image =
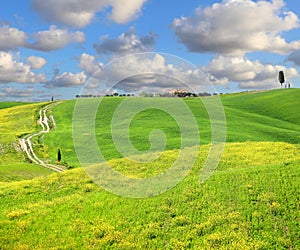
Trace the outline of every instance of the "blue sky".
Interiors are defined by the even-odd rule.
[[[300,87],[300,31],[300,7],[296,0],[287,0],[258,1],[250,0],[231,0],[207,1],[193,0],[184,1],[132,0],[125,1],[111,0],[93,0],[89,1],[75,0],[52,0],[44,1],[38,0],[8,1],[0,0],[0,100],[38,101],[49,100],[53,96],[57,99],[71,99],[81,92],[82,87],[92,78],[101,85],[103,76],[113,81],[118,76],[139,74],[145,68],[171,77],[182,76],[195,92],[204,90],[205,85],[213,85],[218,92],[228,92],[280,88],[277,78],[279,70],[285,71],[286,81],[293,87]],[[133,77],[118,85],[118,91],[132,93],[142,91],[163,93],[172,88],[172,84],[154,74],[150,77]],[[189,71],[167,58],[163,53],[171,54],[189,62],[197,67]],[[143,59],[140,55],[138,60],[132,57],[110,67],[115,71],[105,72],[106,66],[117,60],[133,54],[152,52],[152,58],[147,55]],[[90,85],[91,92],[99,93],[99,89]],[[201,73],[205,73],[206,79],[201,78]],[[157,70],[157,62],[160,66]]]

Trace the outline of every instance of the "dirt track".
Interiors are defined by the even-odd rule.
[[[60,104],[60,102],[56,102],[48,105],[42,108],[39,112],[39,118],[38,123],[41,125],[42,129],[41,131],[37,132],[20,139],[20,143],[22,150],[26,153],[28,157],[32,162],[36,164],[47,168],[57,172],[61,172],[65,170],[66,169],[62,166],[51,164],[49,164],[38,158],[35,153],[32,146],[31,139],[34,137],[39,136],[42,134],[48,133],[50,131],[49,122],[50,118],[52,120],[52,124],[56,125],[55,124],[53,116],[52,115],[49,119],[47,116],[47,110],[52,108],[54,106]]]

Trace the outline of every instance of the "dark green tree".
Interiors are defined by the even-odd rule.
[[[278,79],[281,85],[281,89],[282,88],[282,84],[285,82],[284,73],[283,71],[279,71],[279,75]]]
[[[58,149],[57,160],[59,163],[61,160],[61,153],[60,149]]]

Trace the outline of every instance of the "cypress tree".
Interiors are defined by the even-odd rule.
[[[282,84],[285,82],[284,73],[283,71],[279,71],[279,74],[278,79],[281,85],[281,89],[282,88]]]
[[[57,159],[59,163],[61,160],[61,153],[60,149],[58,149],[58,152]]]

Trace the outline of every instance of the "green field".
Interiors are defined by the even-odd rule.
[[[300,249],[300,126],[300,89],[286,89],[266,92],[231,94],[221,96],[226,116],[227,128],[227,143],[221,160],[215,173],[203,184],[199,184],[199,176],[210,148],[211,129],[208,115],[202,103],[195,99],[186,99],[185,103],[189,106],[198,123],[201,140],[201,147],[194,167],[185,179],[175,187],[161,195],[145,199],[131,199],[112,194],[97,186],[86,174],[80,166],[74,150],[72,134],[72,119],[75,101],[66,101],[54,107],[52,113],[55,118],[57,128],[35,141],[38,155],[55,163],[59,147],[62,151],[63,160],[68,166],[76,167],[59,174],[43,169],[40,177],[31,180],[13,181],[9,176],[13,169],[19,170],[16,180],[22,179],[22,172],[25,168],[29,173],[37,173],[41,167],[26,163],[26,157],[10,148],[9,153],[1,154],[0,167],[1,173],[0,200],[0,249]],[[177,156],[181,141],[179,128],[173,118],[163,112],[152,109],[141,112],[132,119],[130,126],[130,138],[134,146],[145,153],[150,146],[149,133],[154,129],[161,129],[165,133],[167,140],[166,149],[155,162],[146,164],[134,163],[122,157],[113,144],[110,125],[115,109],[125,99],[119,98],[104,98],[96,117],[96,128],[97,142],[104,156],[115,169],[129,176],[142,178],[154,176],[168,168]],[[36,122],[38,109],[45,104],[29,104],[0,110],[1,145],[12,145],[21,136],[39,129]],[[141,105],[141,102],[155,102],[168,103],[170,99],[158,98],[131,98],[132,105]],[[140,158],[150,158],[152,154],[143,153]]]
[[[15,102],[0,102],[0,109],[10,108],[11,107],[18,106],[28,104],[30,103]]]
[[[23,136],[34,132],[34,131],[39,129],[36,121],[38,117],[37,114],[42,104],[34,104],[14,103],[10,102],[8,103],[0,103],[0,174],[0,181],[10,181],[27,179],[51,173],[50,171],[30,163],[22,151],[18,140]]]
[[[300,120],[299,99],[299,89],[289,89],[281,93],[280,91],[263,92],[255,94],[239,94],[225,95],[221,98],[225,110],[227,126],[227,142],[266,141],[277,142],[275,141],[286,142],[296,144],[300,143]],[[161,111],[153,110],[150,109],[140,113],[134,117],[131,123],[131,140],[134,146],[140,150],[146,150],[150,147],[149,138],[150,131],[154,129],[161,129],[168,138],[166,148],[168,150],[180,148],[181,141],[178,126],[173,118]],[[64,160],[71,166],[79,166],[76,156],[73,144],[72,131],[72,120],[75,101],[67,101],[53,108],[53,113],[59,128],[44,137],[43,142],[45,146],[46,158],[50,158],[55,162],[57,155],[57,148],[62,148]],[[123,98],[104,98],[98,111],[96,119],[96,129],[97,141],[102,153],[107,160],[113,159],[122,157],[115,148],[112,138],[111,131],[111,121],[116,107],[122,102]],[[208,115],[201,101],[193,99],[188,99],[184,102],[189,106],[197,121],[200,129],[201,145],[206,144],[210,142],[211,131]],[[171,101],[163,98],[148,98],[146,102],[158,102],[165,103]],[[137,98],[133,98],[130,100],[133,104],[140,105],[141,99]],[[91,100],[91,102],[97,102],[97,100]]]

